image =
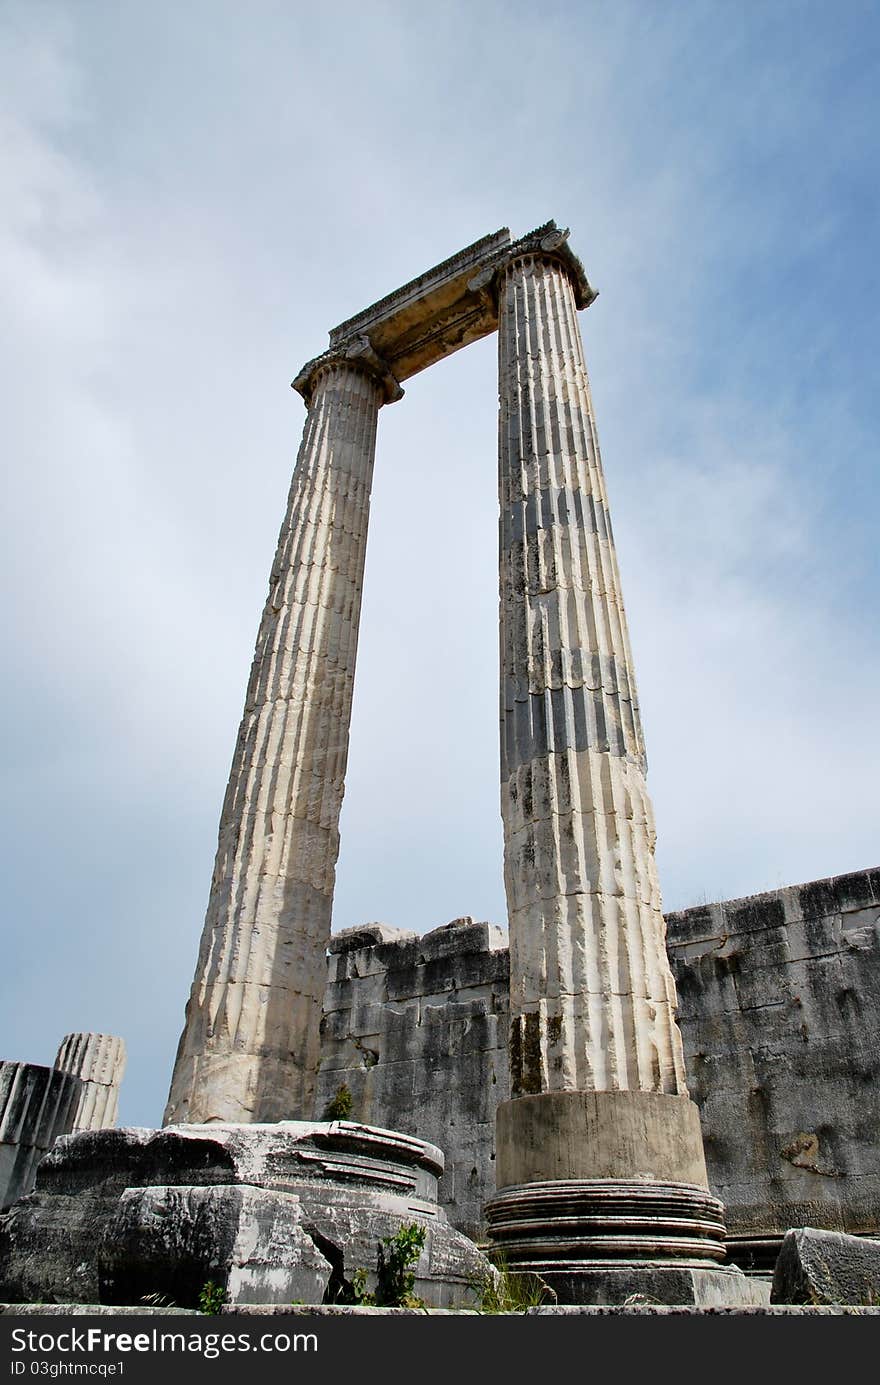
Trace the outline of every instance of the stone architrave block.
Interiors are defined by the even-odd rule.
[[[771,1303],[825,1305],[839,1304],[880,1306],[880,1240],[851,1236],[837,1232],[804,1227],[790,1230],[785,1234],[775,1268],[771,1292]]]

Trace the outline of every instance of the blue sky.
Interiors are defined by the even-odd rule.
[[[645,721],[661,879],[669,908],[876,865],[877,701],[878,161],[880,14],[873,3],[588,1],[574,3],[230,3],[6,3],[0,5],[0,309],[7,504],[5,514],[4,968],[0,977],[0,1055],[48,1062],[65,1031],[93,1028],[124,1034],[130,1050],[122,1119],[152,1125],[161,1115],[207,898],[220,807],[303,411],[287,384],[333,325],[484,233],[506,224],[518,235],[552,216],[565,225],[601,297],[582,317]],[[376,919],[421,931],[463,914],[504,922],[498,789],[495,342],[488,339],[409,382],[404,402],[382,411],[334,927]]]

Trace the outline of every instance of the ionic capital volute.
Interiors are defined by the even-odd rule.
[[[301,394],[308,408],[311,402],[317,380],[323,371],[334,366],[348,366],[361,370],[380,385],[383,395],[383,403],[395,402],[403,397],[404,391],[385,360],[375,351],[367,335],[357,335],[339,344],[306,363],[291,383],[291,387]]]
[[[468,290],[496,312],[501,276],[508,266],[524,258],[545,259],[559,263],[565,270],[574,288],[577,309],[588,308],[598,295],[589,283],[583,266],[568,244],[569,229],[558,227],[551,221],[508,246],[479,271],[468,283]]]

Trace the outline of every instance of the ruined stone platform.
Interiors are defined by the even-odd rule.
[[[341,1121],[320,1123],[286,1122],[269,1125],[213,1125],[93,1131],[62,1137],[39,1167],[35,1192],[16,1203],[0,1221],[0,1301],[134,1305],[161,1298],[180,1307],[194,1307],[207,1280],[223,1289],[230,1304],[315,1304],[346,1300],[354,1270],[376,1271],[378,1241],[415,1222],[426,1229],[425,1245],[416,1268],[415,1293],[435,1308],[470,1302],[469,1285],[489,1274],[488,1262],[465,1236],[450,1227],[436,1197],[444,1157],[437,1147],[398,1132]]]

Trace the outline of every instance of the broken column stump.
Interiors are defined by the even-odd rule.
[[[490,1274],[488,1263],[470,1240],[450,1227],[437,1202],[437,1183],[443,1168],[443,1154],[431,1144],[394,1132],[343,1121],[323,1123],[285,1122],[269,1125],[211,1125],[87,1132],[62,1137],[40,1167],[36,1189],[0,1219],[0,1302],[69,1302],[131,1305],[160,1299],[179,1307],[197,1307],[201,1290],[210,1280],[231,1303],[335,1302],[347,1299],[354,1270],[366,1270],[369,1287],[376,1268],[378,1242],[414,1222],[426,1230],[425,1245],[416,1267],[415,1293],[432,1307],[449,1307],[473,1301],[470,1286]]]

